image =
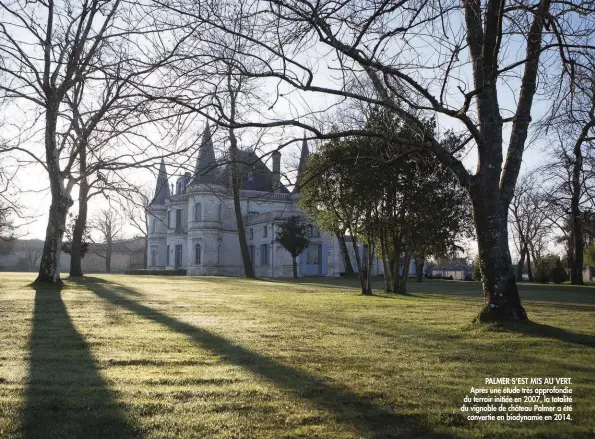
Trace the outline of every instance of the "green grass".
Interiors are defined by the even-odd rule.
[[[427,438],[595,438],[595,287],[520,285],[521,293],[532,323],[523,325],[480,325],[470,323],[481,308],[479,285],[473,282],[433,281],[410,285],[411,295],[400,297],[385,295],[366,297],[359,295],[354,279],[308,279],[295,282],[217,278],[126,276],[93,276],[79,282],[67,281],[63,291],[28,287],[32,274],[3,274],[0,280],[0,438],[106,438],[129,437],[158,438]],[[571,422],[469,422],[458,411],[471,386],[480,386],[485,377],[572,377],[574,408]]]

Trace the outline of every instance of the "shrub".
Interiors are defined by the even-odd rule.
[[[481,272],[479,262],[479,258],[476,258],[473,264],[472,277],[472,279],[475,281],[481,281]]]
[[[546,284],[550,281],[549,274],[550,276],[550,266],[549,268],[550,263],[548,257],[544,257],[537,260],[534,267],[533,274],[533,278],[535,282]]]
[[[567,280],[567,274],[559,257],[551,254],[543,257],[536,262],[533,273],[533,277],[536,282],[547,284],[546,283],[552,282],[559,284]]]
[[[561,262],[560,258],[556,258],[553,266],[551,269],[550,278],[552,282],[556,284],[560,284],[568,279],[568,275]]]

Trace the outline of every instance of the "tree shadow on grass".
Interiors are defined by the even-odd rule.
[[[54,287],[43,288],[38,286],[35,289],[35,299],[30,346],[29,375],[24,412],[24,439],[41,438],[128,438],[138,436],[125,419],[106,382],[100,375],[87,343],[72,324],[59,289]]]
[[[577,333],[549,325],[538,323],[531,321],[526,322],[509,322],[496,324],[492,324],[491,329],[497,331],[506,331],[524,334],[530,336],[543,338],[547,338],[575,344],[578,344],[589,347],[595,347],[595,335]]]
[[[362,397],[343,387],[330,384],[319,378],[308,373],[283,364],[273,359],[245,348],[223,337],[204,329],[181,321],[131,299],[130,289],[114,282],[110,287],[104,282],[99,283],[89,282],[84,284],[99,297],[133,312],[142,317],[165,326],[171,330],[187,336],[202,347],[221,357],[224,361],[245,368],[277,386],[291,391],[294,395],[312,402],[320,408],[333,414],[337,421],[355,427],[363,437],[378,438],[444,438],[451,437],[431,431],[425,426],[426,420],[420,415],[400,415]]]

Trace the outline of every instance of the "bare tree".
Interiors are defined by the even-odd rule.
[[[35,247],[32,243],[28,243],[25,247],[25,251],[24,260],[26,261],[27,267],[29,271],[35,271],[39,268],[39,264],[42,253],[41,249]]]
[[[127,220],[128,224],[136,230],[137,236],[143,239],[145,248],[143,259],[143,267],[145,270],[148,266],[148,244],[149,220],[148,210],[152,200],[150,193],[151,192],[141,189],[130,194],[121,205],[122,210]]]
[[[531,261],[531,256],[535,264],[537,255],[541,253],[541,245],[545,238],[551,231],[551,205],[547,195],[539,189],[539,185],[536,174],[531,173],[522,177],[515,188],[509,209],[510,213],[510,222],[516,247],[520,257],[517,267],[517,279],[521,280],[525,264],[527,265],[529,280],[533,280]]]
[[[231,16],[218,4],[196,6],[193,0],[179,0],[160,4],[178,14],[240,36],[260,49],[251,52],[256,65],[244,68],[242,74],[279,80],[278,98],[296,99],[287,89],[317,93],[384,106],[418,129],[418,147],[428,150],[454,173],[472,200],[482,275],[485,307],[480,316],[481,320],[523,320],[528,317],[521,303],[513,272],[508,243],[507,216],[520,168],[531,121],[531,113],[539,83],[538,74],[546,75],[552,63],[572,64],[576,49],[593,50],[589,37],[593,30],[592,14],[595,10],[592,4],[545,0],[509,4],[504,0],[450,2],[407,0],[397,3],[383,2],[371,4],[355,0],[339,3],[330,1],[278,0],[248,3],[243,11],[260,19],[258,35],[233,28],[238,15]],[[289,125],[306,128],[317,137],[324,138],[348,134],[383,135],[355,129],[332,133],[319,129],[314,120],[315,112],[305,105],[305,113],[266,120],[259,113],[259,120],[247,121],[234,127]],[[464,141],[453,150],[445,148],[438,139],[426,131],[420,116],[429,114],[449,117],[464,134]],[[336,63],[328,67],[338,69],[339,76],[319,82],[320,47],[334,51]],[[469,172],[455,154],[467,146],[475,146],[478,156],[477,171]],[[373,84],[373,92],[359,93],[352,85],[362,81],[364,76]],[[501,88],[512,89],[515,99],[501,100]],[[510,127],[510,138],[504,141],[505,127]],[[327,55],[324,60],[331,65],[334,59]],[[525,40],[522,50],[517,42]],[[219,124],[230,123],[220,119]],[[179,101],[175,95],[170,100]]]
[[[61,243],[64,232],[67,213],[72,204],[71,191],[75,182],[70,173],[78,152],[77,148],[68,149],[58,142],[58,133],[62,127],[61,108],[67,93],[84,80],[93,69],[94,62],[115,31],[114,25],[121,4],[119,0],[107,4],[101,0],[91,0],[80,3],[59,1],[35,2],[17,0],[0,2],[0,52],[2,56],[0,67],[3,77],[0,89],[2,96],[10,101],[17,100],[44,112],[43,142],[45,147],[45,160],[38,159],[34,152],[17,146],[11,146],[7,149],[20,151],[30,156],[44,167],[49,177],[51,200],[46,237],[37,282],[60,282],[59,267]]]
[[[545,133],[557,146],[555,159],[543,168],[550,178],[552,188],[551,201],[562,213],[563,223],[560,228],[563,234],[567,233],[570,280],[572,284],[583,285],[583,253],[585,248],[583,228],[583,218],[586,209],[593,209],[595,205],[594,201],[593,182],[595,178],[595,157],[593,153],[595,142],[595,54],[588,53],[578,59],[569,76],[563,77],[561,83],[556,85],[557,101],[542,124]],[[571,226],[566,230],[566,225]]]
[[[105,250],[105,254],[94,252],[105,260],[107,273],[111,271],[111,261],[114,241],[120,237],[123,225],[121,221],[120,216],[114,209],[102,209],[97,215],[91,223],[91,228],[97,231],[100,235],[102,240],[106,247]]]

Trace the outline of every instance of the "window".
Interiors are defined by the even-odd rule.
[[[249,247],[248,245],[249,254],[251,262],[254,263],[255,249],[254,245],[250,245]]]
[[[310,225],[309,227],[310,231],[310,236],[313,237],[317,238],[320,237],[320,233],[319,229],[315,226],[314,225]]]
[[[202,210],[201,203],[197,203],[195,207],[195,221],[201,221],[202,219]]]
[[[265,266],[269,264],[268,255],[268,244],[262,244],[260,250],[260,265],[264,265]]]
[[[167,227],[170,228],[171,228],[171,212],[169,209],[167,212]]]
[[[151,249],[151,266],[157,266],[158,264],[158,247],[156,246],[152,246]]]
[[[181,181],[178,181],[176,184],[176,192],[177,194],[181,194],[182,192],[182,185]]]
[[[176,209],[176,222],[175,226],[178,230],[182,228],[182,209]]]
[[[316,245],[312,246],[309,246],[306,250],[306,263],[309,265],[317,265],[320,263],[321,245]]]
[[[201,263],[201,246],[200,244],[196,244],[195,247],[195,265],[200,265]]]
[[[154,219],[152,221],[152,233],[155,233],[156,231],[157,221],[158,220]]]
[[[170,247],[171,246],[167,245],[166,250],[166,265],[169,266],[170,262]]]
[[[254,237],[254,232],[253,228],[250,228],[250,232],[249,236],[250,234],[250,239],[253,239]]]
[[[263,228],[263,237],[267,237],[268,235],[268,227],[266,224]]]

